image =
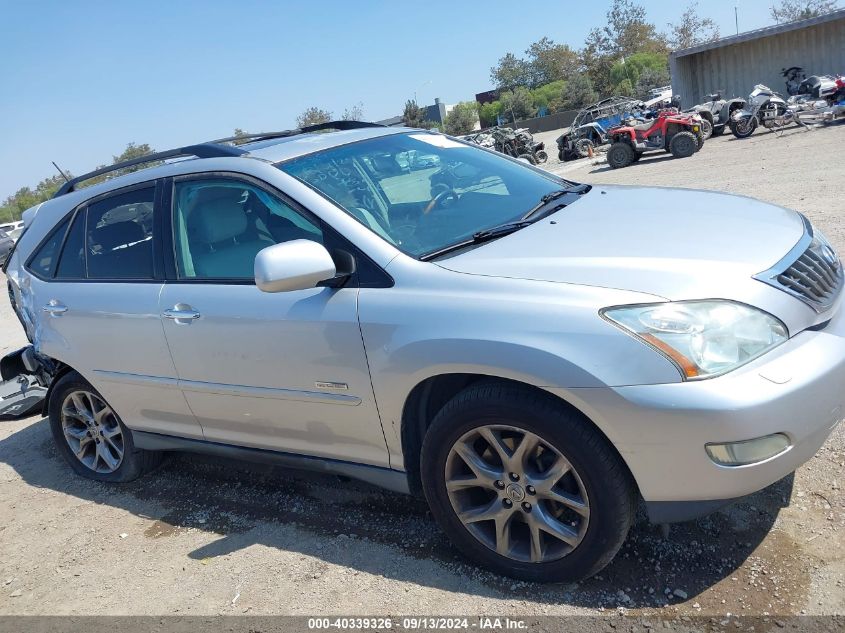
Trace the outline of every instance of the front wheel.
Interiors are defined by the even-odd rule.
[[[579,158],[588,158],[595,146],[592,140],[585,138],[577,140],[574,147],[575,152]]]
[[[636,512],[636,493],[629,473],[610,444],[587,419],[549,396],[506,384],[481,383],[463,390],[438,413],[425,437],[420,461],[424,492],[436,520],[457,547],[472,560],[497,572],[523,580],[552,582],[580,580],[598,572],[610,562],[623,543]]]
[[[101,395],[78,373],[71,371],[60,378],[53,387],[48,405],[50,428],[58,450],[76,473],[91,479],[108,482],[127,482],[135,479],[156,466],[160,460],[160,454],[135,448],[131,433]]]
[[[713,135],[714,131],[713,126],[708,119],[702,119],[700,125],[700,130],[703,140],[707,140]]]
[[[669,145],[669,150],[675,158],[684,158],[692,156],[699,148],[699,143],[698,139],[694,133],[685,131],[674,134]]]
[[[612,144],[608,150],[607,155],[607,162],[610,167],[614,169],[623,168],[628,166],[635,162],[636,154],[633,148],[630,144],[623,141],[617,141]]]
[[[748,138],[755,130],[757,126],[757,121],[755,117],[751,116],[749,117],[745,117],[735,120],[731,119],[730,126],[731,131],[735,137],[741,139]]]
[[[547,152],[543,150],[538,150],[535,154],[536,159],[538,163],[543,163],[547,162],[548,158],[548,156]]]

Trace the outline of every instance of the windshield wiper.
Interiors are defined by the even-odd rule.
[[[548,205],[558,199],[568,194],[573,194],[580,195],[588,192],[593,186],[586,184],[579,184],[569,188],[557,190],[544,195],[541,197],[539,202],[522,216],[522,220],[527,220],[530,218],[541,219],[535,216],[539,215],[542,210],[546,216],[550,211],[555,211],[566,205],[557,205],[549,209]]]
[[[474,233],[472,238],[456,243],[418,257],[422,261],[427,261],[467,247],[493,240],[513,233],[538,221],[547,215],[566,206],[565,202],[549,206],[563,196],[569,194],[580,195],[588,192],[593,186],[586,184],[579,184],[572,187],[551,192],[542,196],[539,203],[525,214],[519,220],[511,221]]]

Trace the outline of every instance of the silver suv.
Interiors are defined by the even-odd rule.
[[[438,523],[466,556],[498,572],[529,580],[570,580],[595,574],[618,552],[642,498],[653,522],[689,520],[779,480],[814,455],[840,418],[845,378],[845,318],[839,308],[842,264],[821,234],[800,214],[751,199],[698,191],[579,185],[494,152],[426,131],[347,123],[256,136],[242,146],[213,142],[146,157],[165,163],[79,189],[79,182],[106,175],[104,169],[72,180],[51,200],[24,213],[27,227],[7,265],[10,296],[32,345],[3,359],[4,379],[23,371],[50,385],[46,411],[59,450],[76,473],[101,481],[128,482],[156,465],[163,450],[200,451],[339,473],[397,491],[424,494]]]

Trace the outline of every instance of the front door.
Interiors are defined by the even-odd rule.
[[[374,398],[357,316],[358,288],[319,288],[292,292],[264,293],[254,285],[253,265],[256,254],[268,245],[294,239],[324,240],[321,225],[257,183],[232,177],[191,177],[176,179],[172,189],[172,227],[176,279],[165,284],[159,301],[165,332],[184,395],[203,429],[206,439],[224,443],[387,466],[387,452]]]

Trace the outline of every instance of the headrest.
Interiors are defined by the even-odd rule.
[[[142,226],[134,221],[128,220],[107,224],[94,230],[92,236],[92,240],[96,243],[100,244],[103,250],[112,250],[116,247],[141,241],[145,238],[145,232]]]
[[[227,187],[210,187],[200,191],[194,204],[190,217],[190,222],[197,239],[206,244],[212,244],[241,235],[247,229],[248,220],[241,203],[243,195],[243,190]]]

